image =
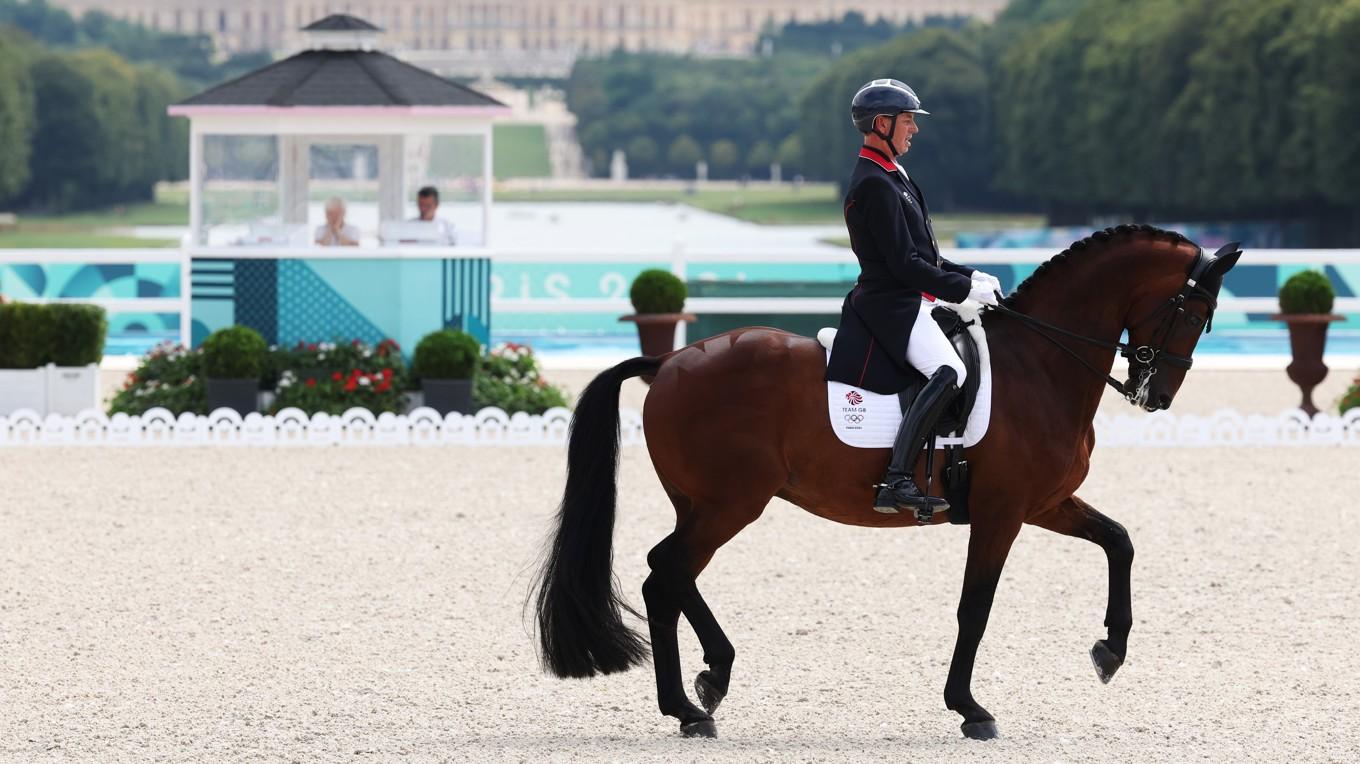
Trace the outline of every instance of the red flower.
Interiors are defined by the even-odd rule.
[[[311,343],[307,345],[307,349],[314,352],[318,350],[318,347],[316,343]]]
[[[375,391],[380,393],[388,391],[391,387],[391,382],[384,380],[375,386]]]
[[[343,375],[338,371],[332,373],[332,379],[337,382],[343,380]]]
[[[356,339],[352,340],[352,346],[356,347],[361,346],[362,342],[361,340],[356,338]]]
[[[344,390],[347,392],[353,392],[357,386],[357,382],[355,378],[351,377],[344,385]]]
[[[317,383],[315,378],[310,377],[306,379],[305,384],[308,387],[315,387]]]
[[[386,367],[382,369],[382,378],[385,380],[390,380],[393,375],[393,371],[391,367]]]

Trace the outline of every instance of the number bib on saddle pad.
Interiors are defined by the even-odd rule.
[[[987,342],[976,307],[971,304],[939,306],[932,313],[955,345],[965,362],[969,378],[959,399],[965,410],[960,411],[953,405],[942,417],[938,447],[958,445],[970,447],[981,441],[988,427],[991,403],[991,368]],[[833,429],[840,440],[848,445],[863,448],[891,448],[904,412],[903,399],[909,404],[924,383],[924,377],[917,374],[918,383],[899,394],[881,394],[840,382],[827,382],[828,412]],[[818,332],[817,338],[830,356],[836,329],[826,328]],[[952,336],[950,330],[956,325],[968,324],[954,333],[967,332],[976,346],[976,359],[961,337]],[[958,429],[966,416],[966,423],[960,436]],[[971,408],[967,406],[970,393],[974,393]]]

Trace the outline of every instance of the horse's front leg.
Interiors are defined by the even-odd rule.
[[[970,687],[977,650],[985,630],[994,596],[1009,550],[1021,526],[1020,518],[1005,517],[991,522],[975,520],[971,528],[964,583],[957,614],[959,630],[944,693],[946,706],[963,716],[962,731],[966,737],[985,740],[997,737],[997,730],[993,716],[974,700]]]
[[[1073,495],[1053,509],[1028,521],[1033,524],[1064,535],[1083,538],[1098,544],[1106,553],[1109,569],[1109,594],[1104,624],[1107,628],[1107,638],[1096,642],[1091,651],[1091,658],[1098,676],[1103,683],[1108,683],[1124,661],[1127,651],[1127,640],[1132,624],[1130,581],[1134,550],[1128,534],[1120,524],[1105,516],[1077,497]]]

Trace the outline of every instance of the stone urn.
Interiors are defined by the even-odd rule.
[[[1327,330],[1330,323],[1345,320],[1345,316],[1325,313],[1305,313],[1301,314],[1274,314],[1271,319],[1285,322],[1289,331],[1292,361],[1286,368],[1289,378],[1300,388],[1302,395],[1300,408],[1311,417],[1319,411],[1312,401],[1312,392],[1327,376],[1328,368],[1323,361]]]
[[[676,326],[681,322],[694,322],[698,317],[691,313],[674,313],[636,314],[619,317],[619,321],[634,322],[637,326],[643,356],[659,356],[674,350]],[[653,378],[649,375],[644,375],[640,378],[647,384],[651,383]]]

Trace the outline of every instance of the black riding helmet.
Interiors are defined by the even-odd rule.
[[[896,116],[901,113],[908,112],[919,114],[930,114],[921,108],[920,99],[912,89],[901,81],[885,78],[870,81],[860,88],[853,97],[851,107],[851,119],[857,129],[863,133],[873,133],[891,144],[896,127]],[[874,128],[873,123],[876,116],[886,116],[893,120],[892,126],[887,134],[883,134]]]

